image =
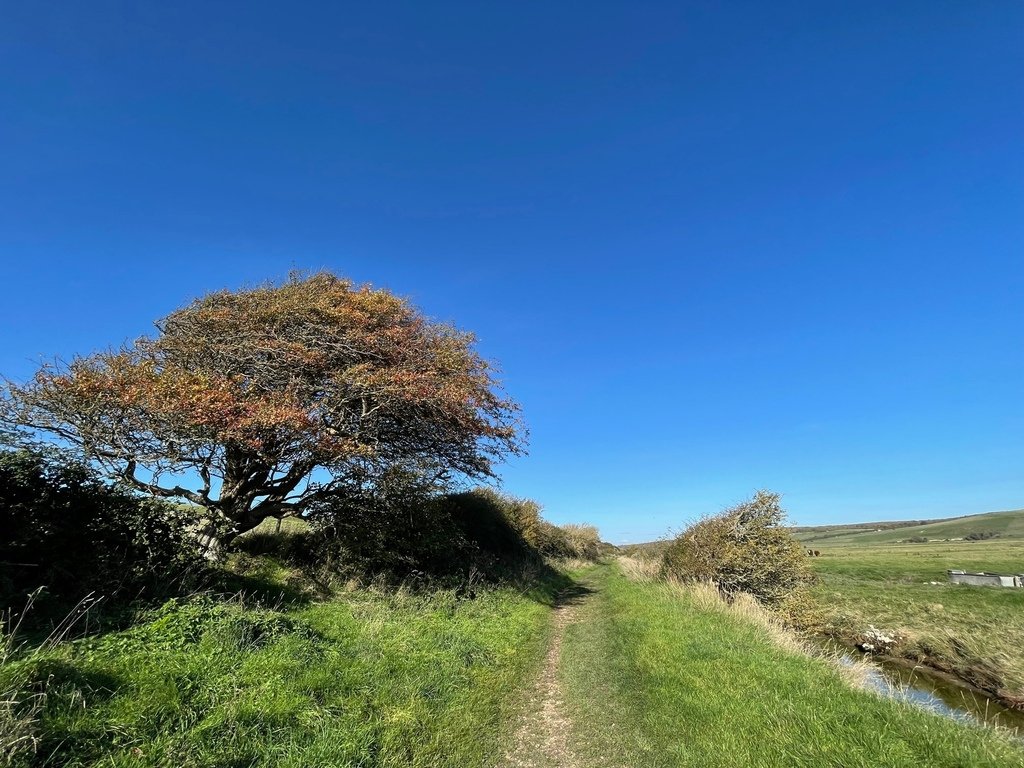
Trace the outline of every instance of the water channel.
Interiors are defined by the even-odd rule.
[[[1009,708],[982,692],[921,666],[909,666],[868,657],[870,665],[867,677],[867,684],[869,688],[885,696],[902,699],[922,708],[965,723],[982,723],[1000,726],[1014,732],[1017,737],[1024,739],[1024,712]],[[831,643],[824,648],[838,654],[841,663],[852,665],[865,657],[858,651]]]

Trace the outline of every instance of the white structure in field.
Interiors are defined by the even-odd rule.
[[[962,570],[948,570],[949,581],[953,583],[981,586],[1015,587],[1019,588],[1024,587],[1024,574],[1012,575],[998,574],[986,572],[966,572]]]

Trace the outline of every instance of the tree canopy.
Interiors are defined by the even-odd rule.
[[[44,434],[74,447],[110,476],[157,497],[180,498],[206,509],[225,540],[254,527],[267,518],[300,514],[314,502],[373,484],[383,474],[397,469],[441,481],[458,476],[492,476],[494,460],[524,448],[518,405],[503,394],[492,366],[475,351],[473,335],[427,319],[404,298],[324,272],[254,289],[214,292],[156,322],[157,334],[111,350],[43,366],[27,384],[6,383],[0,406],[0,421],[19,429],[25,441]]]

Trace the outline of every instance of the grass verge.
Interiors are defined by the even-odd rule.
[[[343,594],[330,601],[276,609],[200,597],[166,604],[129,629],[41,650],[23,649],[0,667],[0,691],[14,691],[23,702],[42,702],[30,735],[38,744],[11,757],[11,765],[211,767],[300,766],[304,768],[354,766],[491,766],[500,753],[519,689],[542,654],[551,599],[560,585],[552,581],[530,594],[505,588],[479,589],[474,599],[461,599],[450,590],[425,595],[367,590]]]
[[[567,630],[563,648],[565,688],[580,750],[592,766],[696,767],[775,766],[1017,766],[1024,760],[1024,750],[996,730],[960,725],[900,703],[851,688],[832,664],[787,650],[768,636],[763,627],[741,616],[699,605],[671,585],[628,581],[615,566],[602,566],[585,577],[596,593],[584,608],[587,614]]]

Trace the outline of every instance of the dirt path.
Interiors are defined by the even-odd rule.
[[[504,768],[585,768],[573,753],[570,744],[571,722],[566,713],[558,671],[565,628],[577,620],[578,608],[591,592],[586,586],[578,585],[561,592],[554,610],[552,636],[543,666],[529,694],[509,751],[500,765]]]

